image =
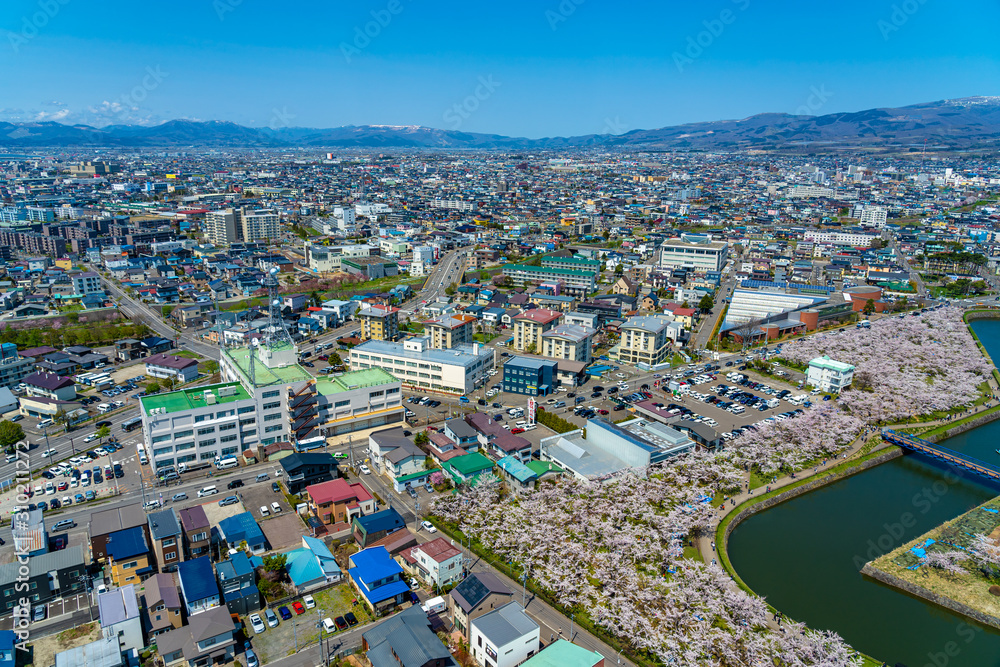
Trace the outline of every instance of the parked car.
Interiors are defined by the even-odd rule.
[[[301,602],[295,602],[291,605],[297,615],[301,615],[305,613],[305,608]]]
[[[280,488],[278,482],[274,482],[273,481],[271,487],[273,492],[277,493],[280,492]]]
[[[267,629],[260,615],[256,613],[249,615],[249,620],[253,629],[255,634],[259,634],[263,633]]]
[[[219,506],[223,507],[235,504],[239,502],[239,498],[236,496],[229,496],[219,501]]]
[[[307,595],[303,597],[303,602],[307,609],[312,609],[316,607],[316,603],[314,599],[311,595]]]
[[[437,531],[436,527],[429,521],[426,520],[421,522],[421,527],[425,529],[429,533],[436,533]]]
[[[287,620],[291,619],[293,615],[287,606],[281,606],[278,610],[282,620]]]
[[[277,617],[273,611],[269,608],[264,610],[264,611],[268,626],[273,628],[278,626],[279,622]]]

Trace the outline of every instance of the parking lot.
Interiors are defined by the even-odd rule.
[[[88,598],[88,593],[81,593],[71,595],[45,603],[46,609],[45,622],[53,621],[67,614],[71,614],[81,610],[86,611],[88,608],[87,604]],[[11,630],[13,625],[13,615],[4,615],[0,620],[0,630]],[[35,606],[32,606],[32,614],[34,611]],[[39,624],[44,621],[38,621]]]
[[[282,493],[277,493],[272,490],[272,484],[276,479],[273,474],[265,471],[260,471],[259,475],[268,474],[268,479],[258,482],[252,480],[247,482],[244,486],[228,493],[238,493],[247,509],[258,521],[268,520],[275,516],[290,513],[294,511],[290,506]],[[278,503],[280,511],[276,513],[272,507],[273,503]],[[261,507],[267,508],[267,513],[262,516]]]

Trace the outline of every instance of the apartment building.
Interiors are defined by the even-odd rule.
[[[463,315],[450,315],[434,320],[424,322],[424,328],[430,340],[431,347],[438,349],[449,349],[462,344],[472,344],[475,325],[477,321],[475,316],[461,314]]]
[[[583,271],[593,273],[599,273],[603,263],[599,260],[593,260],[578,256],[561,257],[555,256],[544,256],[541,260],[541,266],[545,268],[556,268],[574,271]]]
[[[239,240],[237,229],[237,215],[232,208],[208,212],[205,216],[203,229],[208,241],[217,246],[229,246]]]
[[[400,343],[371,340],[357,346],[350,351],[350,367],[354,370],[382,368],[398,378],[404,387],[462,395],[470,394],[487,380],[489,371],[495,367],[495,349],[478,343],[462,344],[445,350],[432,347],[428,337],[411,337]]]
[[[596,334],[596,329],[570,324],[561,324],[541,333],[542,345],[542,356],[558,359],[578,361],[588,365],[592,360],[593,341]]]
[[[633,364],[643,363],[651,365],[659,364],[667,360],[672,349],[671,345],[672,340],[668,333],[669,328],[673,322],[670,318],[650,315],[630,317],[621,327],[621,338],[619,348],[619,358],[621,362]]]
[[[542,334],[558,325],[564,313],[545,309],[533,309],[521,313],[513,318],[514,334],[514,349],[521,352],[535,353],[542,348]]]
[[[852,384],[855,366],[846,363],[833,360],[828,356],[824,355],[813,359],[809,363],[806,378],[806,383],[825,392],[838,393]]]
[[[251,212],[240,210],[238,218],[241,226],[242,240],[248,242],[275,239],[279,237],[279,216],[274,210],[259,209]]]
[[[399,337],[398,322],[399,307],[364,304],[357,313],[356,318],[360,320],[362,324],[361,339],[366,340],[377,340],[394,341]]]
[[[516,287],[523,287],[530,284],[553,283],[558,283],[567,294],[579,296],[594,292],[596,284],[596,273],[577,269],[538,267],[521,264],[508,264],[503,267],[503,275],[510,278]]]

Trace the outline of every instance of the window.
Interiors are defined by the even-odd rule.
[[[262,409],[265,410],[269,410],[273,409],[280,408],[280,402],[273,402],[269,403],[263,404]]]
[[[240,420],[240,425],[243,426],[251,425],[256,423],[256,419],[254,418],[248,418],[250,419]]]
[[[209,427],[207,428],[200,429],[199,428],[198,433],[199,436],[211,434],[215,432],[215,427]]]
[[[186,430],[182,431],[178,431],[174,433],[174,438],[179,439],[193,436],[194,433],[193,430]]]
[[[248,437],[255,436],[257,432],[256,429],[250,429],[242,433],[243,437]]]
[[[236,423],[231,423],[233,424],[228,424],[220,425],[219,427],[219,431],[222,432],[233,430],[236,428]]]
[[[219,419],[235,415],[235,411],[230,409],[225,411],[219,412],[215,414],[215,418]]]
[[[235,435],[222,436],[224,437],[220,438],[220,443],[224,443],[231,442],[235,441],[237,439],[237,435],[233,434]]]
[[[280,390],[274,390],[276,391],[271,391],[265,392],[262,394],[262,398],[275,398],[279,396],[280,396]]]
[[[350,400],[346,400],[342,401],[339,401],[335,402],[334,406],[335,408],[346,407],[350,405]]]
[[[190,449],[194,447],[195,446],[193,442],[192,443],[180,444],[176,446],[176,451],[179,452],[183,450]]]
[[[131,569],[135,568],[137,566],[137,562],[136,561],[132,561],[132,562],[125,563],[121,566],[123,570]]]
[[[282,418],[280,413],[275,413],[273,414],[266,415],[265,414],[264,419],[265,422],[272,421]]]
[[[195,423],[199,423],[204,421],[208,419],[210,415],[206,415],[202,414],[204,415],[199,415],[195,416]]]
[[[162,541],[162,546],[166,548],[166,547],[170,547],[175,545],[177,541],[173,538],[167,538]]]
[[[198,442],[199,447],[208,447],[213,446],[216,444],[217,440],[213,438],[214,439],[199,441],[199,444]]]
[[[283,427],[280,425],[275,425],[273,426],[269,426],[265,428],[264,432],[266,433],[270,433],[282,430]]]
[[[246,407],[242,407],[238,409],[238,413],[241,414],[246,414],[255,412],[255,407],[253,406],[248,406]]]
[[[238,447],[231,447],[227,448],[223,448],[220,453],[223,456],[231,455],[235,455],[238,451]]]
[[[152,439],[152,444],[156,444],[167,441],[171,440],[173,436],[170,434],[165,435],[155,436]]]
[[[198,533],[191,536],[190,538],[193,542],[206,540],[208,535],[205,531],[201,533]]]

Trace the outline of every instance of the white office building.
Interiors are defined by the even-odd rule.
[[[811,230],[803,233],[803,240],[818,243],[828,243],[838,245],[846,245],[854,247],[870,247],[875,240],[881,237],[879,234],[845,231],[821,231]]]
[[[488,373],[495,365],[495,349],[479,344],[460,344],[448,349],[433,348],[429,337],[412,337],[400,342],[380,340],[368,340],[350,350],[350,366],[352,370],[372,368],[382,368],[391,373],[407,388],[463,395],[470,394],[488,379]]]
[[[884,206],[868,205],[856,205],[853,210],[852,217],[857,218],[862,226],[873,227],[879,229],[884,228],[886,224],[888,208]]]
[[[338,207],[334,209],[335,223],[338,231],[346,235],[352,235],[357,232],[356,215],[356,210],[348,208]]]
[[[810,360],[807,372],[806,383],[825,392],[838,393],[852,383],[855,366],[833,360],[829,356],[824,355]]]
[[[728,256],[728,243],[724,242],[711,241],[709,237],[698,237],[684,234],[680,240],[669,240],[660,245],[660,255],[659,266],[664,269],[688,269],[700,273],[712,271],[721,271],[725,266]]]

